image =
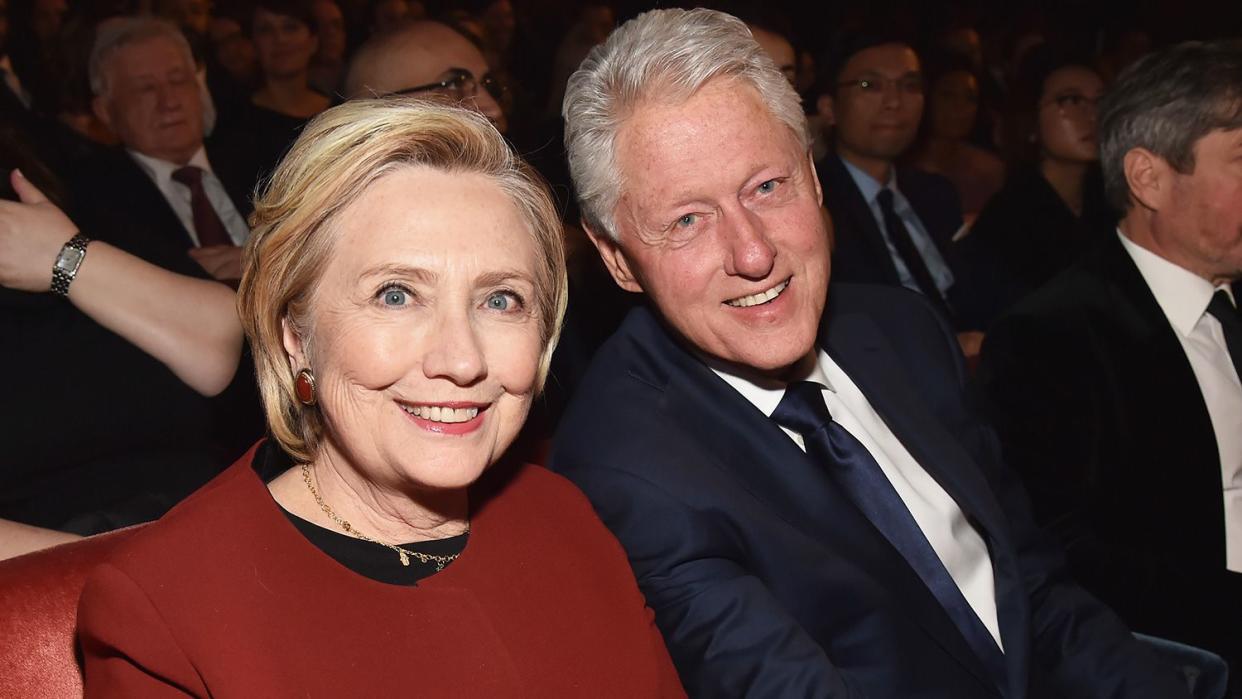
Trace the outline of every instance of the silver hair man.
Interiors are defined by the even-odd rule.
[[[753,86],[777,120],[787,125],[806,149],[811,141],[800,99],[779,68],[754,40],[748,27],[737,18],[712,10],[663,9],[647,12],[617,29],[606,43],[594,48],[569,80],[562,110],[566,125],[565,140],[569,165],[586,225],[596,233],[618,239],[613,213],[625,184],[616,165],[616,136],[626,116],[645,101],[669,102],[687,99],[714,78],[728,76]]]
[[[89,60],[88,68],[89,82],[93,94],[98,96],[106,94],[109,88],[107,66],[112,57],[121,49],[126,46],[159,37],[164,38],[174,43],[185,55],[187,64],[192,68],[195,64],[191,48],[187,40],[177,27],[167,21],[139,15],[138,17],[118,17],[107,20],[99,25]]]

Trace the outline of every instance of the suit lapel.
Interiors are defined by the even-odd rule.
[[[862,391],[878,414],[910,454],[937,482],[958,505],[987,543],[993,569],[998,618],[1011,689],[1024,687],[1028,670],[1027,649],[1029,610],[1016,555],[1006,537],[1006,519],[988,483],[972,457],[932,414],[925,401],[911,389],[912,384],[901,369],[903,363],[871,320],[863,314],[841,314],[832,318],[823,339],[826,349]]]
[[[775,424],[701,362],[672,340],[668,333],[643,308],[644,322],[633,327],[640,346],[655,348],[651,356],[663,362],[667,377],[663,410],[672,419],[681,422],[686,433],[696,435],[715,456],[719,467],[777,516],[824,548],[826,555],[848,559],[881,585],[891,588],[893,597],[905,601],[908,610],[934,641],[962,663],[984,686],[994,686],[987,672],[944,609],[905,560],[836,485],[827,472],[813,462]]]
[[[839,156],[834,153],[825,158],[825,168],[829,191],[825,192],[825,198],[832,203],[829,207],[833,214],[844,218],[836,226],[839,247],[854,246],[858,250],[853,254],[865,257],[888,284],[899,285],[900,279],[884,238],[867,203]],[[882,281],[867,279],[873,282]]]

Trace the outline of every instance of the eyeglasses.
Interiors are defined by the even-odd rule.
[[[881,96],[889,86],[895,87],[900,93],[912,96],[923,95],[925,90],[924,80],[918,76],[903,76],[893,79],[878,77],[868,77],[839,82],[836,86],[840,89],[849,88],[856,88],[863,96]]]
[[[1082,113],[1097,110],[1100,97],[1089,97],[1080,93],[1066,93],[1055,96],[1045,101],[1042,106],[1055,105],[1061,112],[1069,112]]]
[[[464,100],[475,96],[481,85],[494,100],[501,101],[506,91],[505,87],[489,72],[477,80],[471,71],[461,68],[451,68],[448,72],[449,76],[439,81],[396,91],[389,94],[396,95],[410,95],[422,92],[434,91],[442,93],[452,97],[457,100]]]

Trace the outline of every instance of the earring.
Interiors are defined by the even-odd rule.
[[[299,401],[306,406],[314,406],[317,402],[317,397],[315,393],[315,379],[309,368],[303,368],[297,372],[294,384],[295,394]]]

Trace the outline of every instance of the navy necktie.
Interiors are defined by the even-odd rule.
[[[813,382],[796,382],[790,385],[771,418],[779,424],[803,436],[808,455],[826,469],[834,480],[915,571],[939,602],[992,676],[999,687],[1006,687],[1004,655],[990,633],[969,604],[895,489],[874,458],[856,438],[832,419],[822,396],[823,387]]]
[[[1215,317],[1220,323],[1226,342],[1226,347],[1240,379],[1242,379],[1242,316],[1230,301],[1227,293],[1223,290],[1218,290],[1214,294],[1207,308],[1207,312]]]
[[[943,298],[922,256],[917,249],[907,228],[895,210],[893,191],[886,188],[879,191],[876,198],[879,205],[888,235],[903,262],[922,293],[934,302],[941,302]]]

